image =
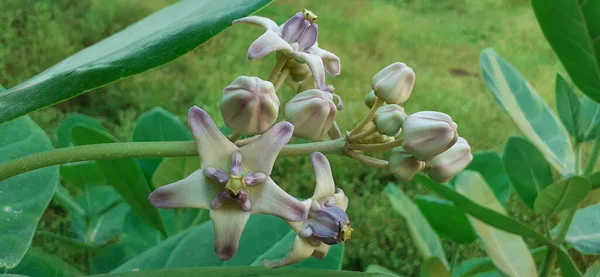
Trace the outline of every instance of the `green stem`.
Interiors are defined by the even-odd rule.
[[[368,114],[350,133],[350,135],[354,135],[361,131],[371,120],[375,114],[377,109],[385,103],[381,98],[376,98],[376,99]]]
[[[332,126],[328,132],[330,139],[337,139],[341,137],[342,135],[342,134],[336,121],[334,121]]]
[[[348,148],[354,150],[375,151],[388,150],[397,147],[401,146],[403,142],[403,139],[400,139],[392,141],[383,143],[373,144],[348,144]]]
[[[104,246],[100,245],[92,245],[75,239],[70,237],[68,237],[51,232],[42,230],[40,230],[36,231],[36,235],[37,234],[50,239],[54,239],[63,243],[70,246],[81,249],[90,250],[98,250],[102,248]]]
[[[599,158],[600,158],[600,139],[596,139],[594,142],[592,153],[589,159],[584,171],[584,175],[587,176],[591,174],[595,168]]]
[[[575,206],[565,211],[560,219],[560,220],[554,241],[555,241],[556,245],[558,245],[562,244],[568,232],[570,226],[574,218],[575,214],[577,210],[577,206]]]
[[[371,123],[372,124],[368,124],[364,130],[357,134],[350,137],[349,140],[349,141],[353,142],[357,142],[362,139],[376,132],[377,131],[376,126],[375,124]]]
[[[581,173],[581,168],[582,150],[582,144],[578,143],[576,143],[575,146],[575,174],[578,175]]]
[[[542,264],[539,274],[539,277],[545,277],[549,276],[550,273],[557,258],[558,251],[556,247],[551,247],[548,252],[544,261]]]
[[[453,254],[451,260],[451,269],[454,269],[457,263],[458,263],[460,252],[460,244],[456,243],[454,245],[454,249]]]
[[[51,166],[80,161],[97,160],[110,160],[126,158],[180,157],[198,155],[198,151],[194,141],[181,141],[177,142],[132,142],[85,145],[66,148],[55,149],[50,151],[42,152],[23,157],[0,165],[0,181],[30,171]],[[335,153],[342,154],[346,146],[345,136],[338,139],[329,141],[286,145],[280,153],[280,156],[300,156],[307,155],[313,152]]]
[[[280,73],[276,82],[274,85],[275,91],[278,91],[289,75],[290,74],[290,70],[288,68],[284,68],[281,73]]]
[[[357,153],[353,151],[348,151],[347,150],[346,155],[359,161],[366,165],[381,169],[385,169],[385,170],[389,169],[389,162],[372,157]]]
[[[274,83],[281,72],[282,69],[286,63],[288,59],[284,57],[279,57],[281,58],[278,58],[276,63],[269,76],[268,79],[271,83]]]

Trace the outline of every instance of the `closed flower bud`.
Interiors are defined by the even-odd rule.
[[[403,108],[398,105],[394,104],[389,104],[378,108],[373,119],[379,133],[384,135],[391,136],[395,136],[399,133],[403,123],[407,116]]]
[[[285,119],[294,125],[294,136],[315,141],[319,141],[323,139],[333,124],[337,110],[336,104],[332,101],[332,95],[317,89],[312,89],[300,93],[295,96],[285,105],[284,110]]]
[[[446,182],[466,168],[473,158],[469,144],[463,137],[459,137],[456,143],[451,148],[435,157],[429,162],[431,168],[428,175],[434,180],[441,183]]]
[[[374,76],[372,80],[373,91],[376,96],[383,99],[387,104],[402,104],[410,97],[415,80],[415,75],[412,69],[404,64],[405,63],[396,62],[383,69]]]
[[[241,76],[236,79],[227,87],[223,89],[223,94],[221,99],[220,106],[223,118],[226,125],[235,131],[248,134],[256,134],[263,133],[276,122],[280,103],[272,83],[256,77],[251,77]]]
[[[374,104],[375,101],[377,97],[376,97],[374,92],[372,89],[369,94],[367,94],[364,100],[365,105],[369,108],[371,108]]]
[[[397,147],[392,150],[389,160],[389,167],[391,172],[399,179],[403,181],[407,181],[411,179],[416,174],[424,169],[426,165],[424,161],[419,161],[402,147]]]
[[[403,124],[403,130],[404,148],[419,160],[424,161],[428,161],[437,155],[449,149],[458,140],[457,126],[448,115],[439,112],[427,111],[423,111],[411,115],[407,117]]]

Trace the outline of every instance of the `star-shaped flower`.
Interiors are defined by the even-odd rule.
[[[271,171],[278,154],[291,137],[293,132],[293,125],[287,122],[282,122],[273,126],[257,139],[239,149],[221,133],[212,119],[204,110],[195,106],[190,109],[188,116],[189,124],[197,144],[202,167],[183,180],[161,187],[150,194],[149,201],[157,208],[202,208],[209,209],[214,231],[214,251],[221,260],[229,260],[236,253],[241,234],[251,213],[275,215],[293,223],[306,220],[308,211],[304,204],[281,189],[270,177]]]
[[[267,30],[264,34],[254,41],[249,48],[248,53],[248,58],[252,60],[260,58],[277,51],[302,63],[306,63],[309,67],[314,77],[317,84],[317,88],[327,91],[328,87],[325,82],[325,72],[333,76],[339,75],[340,71],[340,59],[334,54],[318,47],[317,39],[318,37],[318,26],[315,22],[316,16],[309,11],[305,10],[296,14],[279,27],[273,20],[264,17],[254,16],[245,17],[234,21],[233,24],[242,23],[261,26]]]
[[[266,260],[264,262],[265,266],[272,268],[280,267],[298,262],[312,256],[318,259],[324,258],[327,254],[330,246],[350,239],[351,234],[353,230],[350,226],[350,222],[345,211],[348,205],[348,199],[340,188],[335,191],[335,185],[332,174],[330,165],[326,157],[317,151],[311,155],[311,161],[315,172],[316,182],[316,188],[313,196],[303,202],[310,211],[307,219],[303,222],[287,222],[298,234],[290,251],[283,259],[273,262]]]

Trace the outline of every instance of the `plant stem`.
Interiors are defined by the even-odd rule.
[[[278,91],[282,85],[284,83],[290,72],[290,71],[288,68],[284,68],[281,73],[280,73],[276,82],[274,85],[275,89],[275,91]]]
[[[346,155],[359,161],[366,165],[381,169],[389,169],[389,162],[372,157],[361,154],[355,152],[350,150],[346,152]]]
[[[587,176],[591,174],[595,168],[597,163],[600,156],[600,139],[596,139],[594,142],[592,153],[589,159],[584,171],[584,175]]]
[[[367,124],[367,126],[359,133],[355,135],[349,137],[349,141],[352,142],[357,142],[362,139],[376,132],[376,125],[372,123],[371,124]]]
[[[330,139],[337,139],[341,137],[342,135],[340,130],[338,126],[336,121],[334,121],[332,126],[328,132]]]
[[[549,276],[550,273],[557,258],[557,255],[558,251],[556,247],[551,247],[548,252],[544,261],[542,264],[539,274],[539,277],[545,277]]]
[[[269,81],[272,83],[274,83],[281,72],[282,69],[286,63],[288,59],[284,57],[279,57],[281,58],[278,58],[276,63],[271,72],[268,78],[268,82]]]
[[[575,206],[565,211],[560,219],[560,220],[554,241],[555,241],[556,245],[558,245],[562,244],[565,238],[571,224],[574,218],[575,214],[577,210],[577,206]]]
[[[387,150],[397,147],[402,145],[403,141],[403,139],[400,139],[392,141],[383,143],[375,144],[348,144],[348,148],[354,150],[374,151]]]
[[[376,98],[376,99],[368,114],[350,133],[350,135],[354,135],[361,131],[371,120],[375,114],[376,110],[382,105],[384,104],[384,101],[380,98]]]
[[[582,149],[582,144],[580,143],[576,143],[574,149],[575,147],[575,174],[578,175],[581,173],[581,169]]]
[[[456,243],[454,243],[454,249],[453,254],[451,260],[451,269],[454,269],[458,261],[460,253],[460,244]]]
[[[113,143],[86,145],[56,149],[50,151],[42,152],[23,157],[0,165],[0,181],[30,171],[51,166],[80,161],[97,160],[110,160],[126,158],[176,157],[191,156],[199,155],[194,141],[179,141],[177,142],[133,142]],[[313,152],[335,153],[342,154],[346,146],[345,136],[338,139],[329,141],[286,145],[280,153],[280,156],[298,156],[307,155]]]
[[[42,230],[38,230],[37,229],[36,234],[52,239],[54,239],[63,243],[67,245],[69,245],[76,248],[88,250],[99,250],[104,246],[100,245],[92,245],[75,239],[70,237],[68,237],[51,232]]]

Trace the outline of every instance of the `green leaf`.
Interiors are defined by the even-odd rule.
[[[56,256],[49,254],[38,248],[32,247],[27,252],[21,263],[16,267],[7,271],[7,273],[18,274],[29,276],[60,277],[84,276],[86,275]]]
[[[583,141],[583,137],[581,131],[579,118],[580,114],[579,100],[577,96],[566,80],[561,75],[557,74],[556,76],[555,87],[556,102],[558,114],[562,122],[571,135],[579,141]]]
[[[152,182],[155,187],[156,188],[178,181],[185,178],[195,171],[200,168],[200,159],[195,156],[193,157],[182,157],[166,158],[160,163],[155,172],[152,178]]]
[[[70,147],[75,145],[72,136],[72,129],[77,125],[83,125],[102,131],[107,131],[100,122],[96,119],[92,117],[85,115],[77,113],[71,113],[58,125],[55,131],[56,139],[56,148]]]
[[[585,96],[580,99],[580,125],[585,141],[589,141],[594,140],[600,137],[600,105],[589,98]]]
[[[119,32],[75,54],[23,83],[0,94],[0,122],[4,122],[38,109],[66,100],[93,89],[164,64],[194,49],[231,25],[233,20],[249,15],[271,2],[270,0],[257,0],[253,1],[239,0],[206,0],[202,1],[186,0],[174,4],[147,17]]]
[[[477,238],[471,225],[463,211],[458,208],[450,201],[437,198],[432,196],[424,195],[416,195],[414,201],[425,218],[440,237],[448,239],[458,243],[462,243],[467,244],[472,242]]]
[[[162,270],[148,270],[129,272],[114,274],[95,275],[92,277],[137,277],[141,276],[148,277],[163,277],[167,276],[174,277],[195,277],[199,276],[222,277],[246,277],[250,276],[265,277],[304,277],[308,276],[315,277],[351,277],[355,276],[378,277],[385,277],[390,275],[382,273],[368,273],[352,271],[341,271],[325,270],[302,268],[282,268],[274,270],[273,269],[257,267],[199,267],[195,268],[178,268]]]
[[[600,276],[600,262],[597,262],[594,264],[589,268],[587,270],[584,276],[585,277],[595,277]]]
[[[417,174],[413,179],[435,193],[451,201],[465,213],[489,225],[507,232],[510,233],[532,238],[537,240],[544,244],[552,244],[552,242],[529,227],[507,216],[502,213],[479,204],[453,190],[449,187],[443,184],[438,183],[421,174]]]
[[[541,214],[547,216],[547,217],[571,207],[575,206],[585,198],[591,189],[591,183],[585,178],[577,176],[573,176],[573,177],[562,179],[548,186],[541,191],[535,201],[534,206],[534,213]]]
[[[54,195],[53,199],[58,203],[68,210],[70,213],[80,215],[85,215],[86,211],[75,201],[66,189],[59,184],[56,189]]]
[[[473,160],[466,169],[477,171],[482,175],[493,191],[497,199],[504,205],[510,196],[511,192],[509,179],[504,166],[502,158],[496,151],[481,151],[479,152],[473,153]]]
[[[524,134],[543,154],[550,163],[563,175],[575,172],[575,158],[569,137],[564,127],[558,120],[549,107],[518,71],[491,49],[487,49],[482,52],[480,60],[484,79],[494,98],[504,109]],[[510,174],[510,169],[506,169]]]
[[[586,255],[595,255],[600,254],[600,224],[598,224],[598,216],[600,213],[600,204],[597,204],[583,208],[577,211],[573,221],[567,233],[565,241],[579,252]]]
[[[284,257],[290,250],[296,234],[285,222],[276,217],[264,215],[252,215],[249,220],[242,234],[238,251],[231,260],[221,261],[213,251],[213,227],[210,220],[190,228],[181,233],[171,237],[130,260],[112,271],[113,273],[126,272],[136,269],[150,269],[203,266],[263,266],[263,259],[276,260]],[[343,243],[331,247],[327,256],[320,261],[313,257],[287,267],[295,267],[316,268],[338,270],[341,266],[343,250]]]
[[[557,258],[556,262],[560,269],[562,274],[562,276],[577,277],[581,277],[582,276],[577,267],[571,258],[571,257],[567,251],[561,248],[559,248],[557,254]]]
[[[120,159],[118,160],[107,160],[97,161],[100,166],[103,170],[109,184],[114,187],[127,202],[136,214],[149,225],[155,228],[166,235],[165,227],[157,209],[151,206],[147,199],[150,192],[150,187],[147,183],[138,163],[133,159]],[[80,125],[73,128],[73,137],[78,145],[109,143],[117,142],[116,140],[107,134],[85,126]]]
[[[452,272],[452,276],[455,277],[479,276],[482,274],[489,273],[490,275],[497,274],[495,265],[493,261],[488,257],[483,258],[473,258],[462,262],[455,267]],[[539,264],[545,259],[548,249],[545,245],[531,250],[530,252],[535,262]]]
[[[468,217],[481,240],[488,255],[494,262],[498,270],[509,276],[537,276],[535,264],[523,239],[519,236],[496,229],[473,217]],[[456,179],[456,188],[458,192],[466,196],[481,205],[485,205],[490,208],[502,214],[505,214],[504,208],[497,200],[483,178],[479,173],[467,170],[459,174]]]
[[[402,277],[393,271],[385,267],[375,264],[369,264],[364,271],[366,273],[377,273],[388,274],[392,276]]]
[[[510,136],[506,145],[503,159],[506,170],[515,191],[519,197],[530,209],[534,210],[534,203],[540,191],[541,191],[553,182],[553,178],[550,166],[544,157],[532,143],[525,139],[518,137]]]
[[[54,194],[59,178],[59,172],[58,167],[49,167],[21,174],[0,182],[0,268],[5,267],[11,268],[17,265],[23,257],[28,249],[40,218]],[[35,153],[52,150],[53,148],[49,138],[39,126],[28,116],[25,116],[0,125],[0,134],[11,134],[9,135],[0,135],[0,164]]]
[[[60,165],[60,174],[62,178],[64,183],[68,185],[73,187],[77,187],[81,188],[87,185],[90,186],[98,185],[102,185],[106,184],[106,178],[102,169],[95,161],[83,161],[81,162],[77,162],[64,164]]]
[[[146,112],[139,117],[133,134],[132,141],[140,142],[145,141],[185,141],[190,139],[190,135],[186,128],[176,116],[159,107],[156,107]],[[152,181],[152,176],[156,169],[163,159],[161,158],[146,158],[144,159],[138,159],[141,168],[148,181]]]
[[[532,0],[532,6],[543,33],[575,84],[580,88],[583,93],[600,103],[600,39],[600,21],[597,20],[600,13],[600,2],[593,0],[589,1],[571,0]]]
[[[595,189],[600,188],[600,171],[598,171],[588,176],[587,178],[591,183],[593,188]]]
[[[448,266],[442,245],[438,236],[421,212],[399,188],[391,183],[386,186],[384,193],[385,192],[394,210],[401,214],[407,223],[408,229],[415,244],[425,259],[432,257],[438,257],[447,268]]]
[[[423,277],[451,277],[451,274],[443,263],[436,257],[432,257],[425,259],[423,263],[420,268],[420,276]]]

